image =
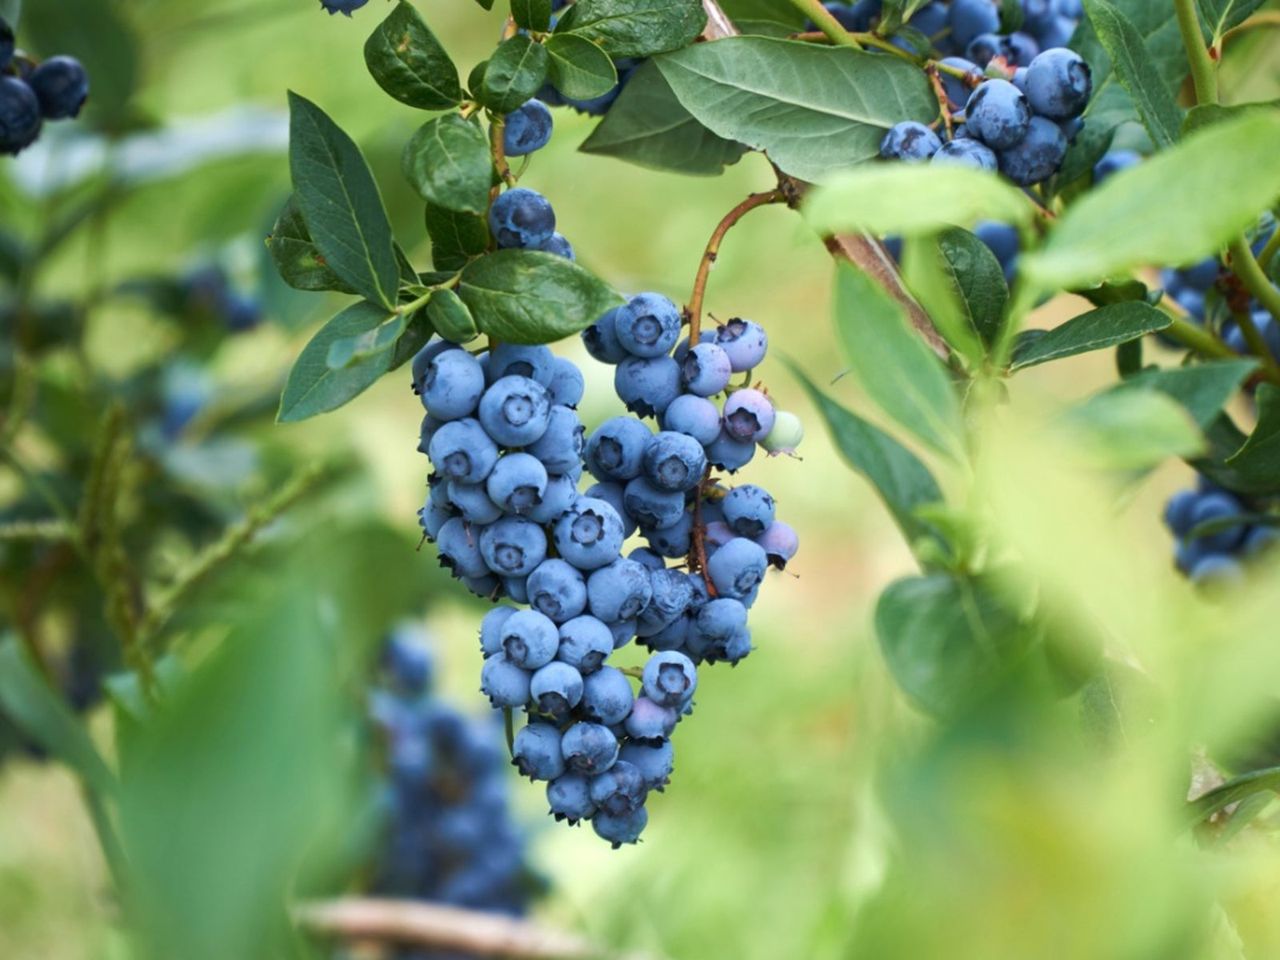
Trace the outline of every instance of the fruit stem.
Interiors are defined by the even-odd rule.
[[[752,210],[762,206],[786,201],[786,197],[781,189],[751,194],[727,213],[717,225],[711,236],[700,260],[689,302],[685,312],[690,329],[689,346],[695,346],[699,341],[702,308],[710,270],[717,257],[720,246],[727,232]]]
[[[1175,13],[1186,51],[1197,102],[1201,104],[1217,103],[1218,98],[1217,73],[1204,42],[1194,0],[1174,0]]]
[[[805,14],[835,45],[848,47],[861,50],[862,46],[858,39],[843,27],[839,22],[822,4],[819,0],[791,0],[792,5]]]
[[[495,169],[501,179],[509,187],[514,187],[517,182],[509,167],[505,154],[504,138],[503,134],[505,123],[504,119],[500,117],[495,117],[491,120],[489,131],[491,152]],[[491,202],[500,191],[500,186],[495,185],[491,192]]]
[[[859,43],[876,48],[916,64],[924,63],[924,58],[914,55],[873,33],[866,32],[852,34]]]

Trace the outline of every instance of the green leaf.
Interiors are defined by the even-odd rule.
[[[7,634],[0,642],[0,711],[31,740],[66,764],[97,793],[109,793],[115,788],[115,778],[91,740],[85,728],[54,690],[16,637]]]
[[[1029,341],[1024,349],[1015,350],[1010,369],[1012,371],[1091,351],[1112,347],[1168,327],[1173,321],[1168,315],[1142,302],[1130,301],[1101,307],[1077,316]]]
[[[608,286],[574,262],[550,253],[510,249],[497,251],[472,262],[462,271],[458,294],[471,312],[480,331],[501,341],[525,344],[550,343],[579,332],[622,301]]]
[[[395,303],[400,276],[391,230],[376,183],[357,146],[318,106],[290,91],[290,166],[297,204],[317,249],[331,270],[366,299],[389,307]]]
[[[1250,771],[1227,781],[1186,803],[1185,812],[1188,826],[1198,823],[1231,805],[1240,803],[1248,798],[1261,793],[1280,794],[1280,766]]]
[[[462,99],[462,91],[456,67],[439,41],[411,4],[404,0],[400,0],[392,12],[371,34],[364,47],[366,65],[379,86],[395,99],[410,106],[426,110],[442,110],[456,106]]]
[[[375,328],[330,342],[326,360],[327,366],[333,370],[340,370],[391,348],[403,333],[406,327],[405,317],[398,313],[390,316]]]
[[[684,108],[717,135],[765,151],[784,172],[811,182],[876,156],[886,129],[903,120],[931,121],[937,113],[937,102],[922,71],[901,59],[847,49],[759,37],[736,37],[694,45],[656,59],[660,69]]]
[[[839,263],[836,274],[835,311],[837,331],[853,372],[873,401],[893,419],[936,450],[956,458],[962,458],[960,407],[950,377],[935,355],[909,328],[901,308],[871,279],[847,263]]]
[[[1219,46],[1225,33],[1245,20],[1263,4],[1264,0],[1196,0],[1196,4],[1209,32],[1213,46]]]
[[[546,48],[523,35],[516,35],[505,40],[499,45],[487,63],[484,72],[482,89],[476,92],[486,107],[504,115],[516,109],[536,94],[546,80],[548,71],[548,54]]]
[[[477,4],[487,11],[491,10],[494,4],[494,0],[476,0]]]
[[[492,163],[488,141],[478,122],[450,113],[429,120],[418,129],[406,145],[402,157],[402,170],[405,177],[426,201],[447,210],[483,215],[487,210],[492,179]]]
[[[386,350],[360,359],[350,366],[335,370],[328,363],[332,343],[373,331],[391,318],[391,311],[364,300],[347,308],[329,320],[305,346],[290,371],[282,396],[278,418],[279,422],[295,422],[342,406],[370,386],[391,367],[392,351]]]
[[[427,315],[434,329],[443,339],[459,344],[469,342],[479,334],[475,321],[466,305],[453,290],[446,288],[434,293],[427,306]]]
[[[571,34],[554,34],[544,43],[549,60],[549,77],[552,84],[563,96],[577,100],[591,99],[608,93],[618,82],[617,71],[612,59],[601,47],[586,38]]]
[[[798,8],[790,4],[780,4],[773,0],[721,0],[719,5],[735,25],[741,25],[743,21],[759,20],[771,20],[785,25],[791,33],[800,32],[804,28],[807,18]]]
[[[965,230],[952,228],[939,235],[938,241],[945,267],[958,293],[970,325],[986,344],[994,343],[1003,325],[1003,317],[1008,298],[1008,288],[1001,265],[989,247],[973,234]]]
[[[18,27],[22,9],[22,0],[0,0],[0,18],[3,18],[15,31]]]
[[[947,717],[991,694],[1026,656],[1033,635],[1007,608],[1000,598],[980,581],[941,574],[897,580],[881,594],[875,610],[875,628],[887,666],[898,684],[920,707],[936,716]]]
[[[427,204],[425,211],[425,225],[431,244],[432,264],[438,271],[458,271],[470,260],[485,253],[488,248],[490,237],[485,217],[477,214],[454,211],[432,204]]]
[[[1087,176],[1091,178],[1093,169],[1097,163],[1109,150],[1115,134],[1115,129],[1086,124],[1070,144],[1062,165],[1056,175],[1056,183],[1059,189]]]
[[[1226,106],[1218,104],[1203,104],[1192,107],[1187,113],[1183,123],[1183,131],[1184,135],[1210,125],[1252,114],[1267,114],[1274,115],[1280,108],[1280,100],[1243,103]]]
[[[409,317],[405,330],[395,343],[388,369],[394,370],[412,359],[427,343],[435,332],[430,322],[426,308],[414,311]]]
[[[556,33],[570,33],[591,40],[612,57],[645,57],[685,47],[693,42],[706,26],[706,15],[699,0],[579,0],[563,15],[557,26]]]
[[[788,364],[822,416],[837,450],[850,466],[869,480],[888,508],[909,543],[937,535],[916,513],[920,507],[941,502],[942,494],[933,476],[917,456],[890,435],[829,398],[813,384],[795,363]]]
[[[290,286],[300,290],[317,291],[331,290],[351,294],[357,291],[345,283],[327,266],[312,240],[295,197],[291,195],[275,224],[268,239],[269,252],[282,279]]]
[[[587,153],[611,156],[646,167],[699,175],[719,175],[726,166],[736,162],[748,149],[742,144],[722,138],[701,124],[682,106],[656,64],[650,60],[637,68],[603,119],[579,149]]]
[[[986,172],[960,167],[897,163],[868,165],[838,173],[807,195],[803,208],[805,217],[812,227],[825,235],[864,229],[877,235],[893,234],[910,235],[934,233],[953,226],[968,227],[983,219],[1015,224],[1028,223],[1036,211],[1027,198],[1007,182]]]
[[[1086,10],[1099,40],[1110,56],[1115,73],[1133,100],[1139,117],[1158,149],[1168,148],[1177,141],[1183,117],[1169,89],[1157,72],[1149,57],[1142,38],[1137,29],[1119,10],[1106,0],[1085,0]]]
[[[1175,265],[1191,262],[1216,251],[1255,222],[1258,213],[1280,195],[1280,164],[1258,163],[1257,158],[1280,154],[1280,115],[1257,114],[1210,126],[1184,139],[1177,146],[1112,176],[1071,206],[1056,223],[1041,250],[1025,253],[1019,262],[1026,275],[1045,288],[1054,289],[1087,284],[1146,265]]]
[[[1172,457],[1192,457],[1205,449],[1204,437],[1187,410],[1173,399],[1158,391],[1112,389],[1095,395],[1069,410],[1063,421],[1076,435],[1085,455],[1097,467],[1114,470],[1144,470]]]
[[[937,234],[904,236],[901,260],[901,276],[909,292],[924,310],[939,333],[954,352],[965,359],[971,367],[979,367],[985,356],[986,350],[966,311],[960,293],[940,248]]]
[[[511,0],[510,6],[513,19],[518,26],[528,30],[537,31],[546,31],[550,27],[552,7],[551,0]]]
[[[1261,384],[1257,391],[1258,418],[1255,428],[1238,452],[1227,459],[1227,464],[1239,474],[1251,490],[1265,489],[1269,492],[1280,490],[1280,390],[1269,384]]]
[[[1112,387],[1112,391],[1140,390],[1161,392],[1170,396],[1188,410],[1195,422],[1203,429],[1208,429],[1224,406],[1235,394],[1241,383],[1257,365],[1254,361],[1241,359],[1216,361],[1178,368],[1144,370]]]

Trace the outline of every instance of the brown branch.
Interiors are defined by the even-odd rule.
[[[702,0],[702,5],[707,17],[707,24],[702,34],[703,39],[714,40],[739,35],[739,31],[715,0]]]
[[[353,942],[391,942],[467,953],[482,957],[501,957],[510,960],[607,960],[620,957],[578,936],[522,920],[496,914],[407,900],[344,897],[337,899],[303,904],[293,911],[297,922],[312,933]],[[643,960],[639,956],[631,955],[630,960]]]

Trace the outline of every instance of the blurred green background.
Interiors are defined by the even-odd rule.
[[[1067,591],[1087,591],[1119,564],[1153,616],[1107,634],[1118,660],[1140,664],[1141,642],[1167,628],[1172,682],[1165,721],[1121,736],[1120,754],[1086,751],[1078,734],[1078,699],[1029,715],[1000,707],[941,733],[913,711],[886,676],[869,623],[876,594],[915,565],[869,486],[845,467],[778,355],[792,358],[824,385],[842,370],[829,319],[831,262],[820,242],[787,210],[763,209],[730,233],[713,273],[706,307],[714,317],[751,316],[769,329],[776,358],[761,372],[772,394],[807,420],[802,459],[757,459],[746,475],[776,493],[781,515],[801,533],[802,551],[786,573],[775,575],[751,618],[757,650],[740,668],[704,671],[695,716],[679,727],[674,784],[650,804],[651,824],[639,848],[611,851],[587,830],[560,828],[545,817],[541,789],[523,783],[513,792],[535,838],[535,862],[553,884],[540,916],[619,948],[685,960],[791,958],[1278,957],[1280,945],[1272,910],[1280,869],[1269,833],[1248,834],[1206,856],[1172,822],[1190,762],[1183,688],[1200,670],[1203,644],[1222,641],[1225,627],[1179,619],[1193,601],[1168,572],[1171,545],[1158,520],[1161,502],[1192,475],[1176,464],[1152,476],[1113,512],[1116,491],[1079,476],[1058,500],[1031,465],[1054,455],[1032,431],[1023,446],[991,454],[1027,482],[1006,501],[1042,570],[1057,554]],[[313,0],[135,0],[115,4],[136,30],[138,95],[113,123],[140,116],[178,133],[132,155],[128,136],[106,147],[71,128],[49,129],[39,149],[0,165],[0,217],[19,231],[36,231],[58,212],[45,189],[107,152],[154,165],[102,223],[63,248],[40,293],[103,287],[137,274],[183,270],[203,251],[231,249],[245,276],[256,277],[262,238],[289,189],[284,143],[286,88],[315,100],[362,145],[378,177],[397,232],[420,267],[429,260],[419,201],[399,175],[399,151],[421,118],[383,95],[363,68],[361,45],[387,6],[376,0],[352,19],[325,16]],[[622,291],[657,290],[684,301],[705,239],[723,211],[772,180],[763,158],[750,156],[718,179],[682,179],[576,153],[593,121],[557,110],[554,141],[534,159],[523,181],[549,196],[581,262]],[[360,589],[394,581],[442,636],[443,684],[451,699],[478,713],[477,605],[436,575],[430,548],[413,552],[427,465],[415,449],[421,410],[401,370],[334,415],[272,429],[297,464],[352,450],[360,476],[306,524],[342,528],[342,513],[381,516],[403,536]],[[12,758],[0,772],[0,958],[132,957],[73,778],[57,766]],[[228,395],[279,382],[312,329],[338,306],[266,285],[274,322],[217,353],[215,375]],[[113,301],[94,310],[86,344],[99,365],[122,373],[170,348],[164,332],[143,311]],[[1110,360],[1101,356],[1021,374],[1013,388],[1013,408],[1049,409],[1109,382]],[[464,73],[488,53],[502,21],[470,2],[418,4]],[[27,0],[45,22],[38,39],[86,58],[98,90],[125,67],[60,0]],[[556,348],[583,364],[589,380],[582,416],[589,426],[617,412],[608,372],[571,341]],[[1240,83],[1252,100],[1278,96],[1274,42],[1264,37]],[[346,683],[377,630],[373,616],[349,619],[349,656],[317,682]],[[1276,638],[1262,601],[1240,612],[1244,640]],[[1263,648],[1248,647],[1214,683],[1213,710]],[[1096,542],[1053,542],[1073,524],[1110,535]],[[221,148],[238,138],[244,147],[223,158],[187,155],[196,143]],[[868,413],[854,386],[841,380],[830,391],[845,404]],[[359,544],[336,535],[325,546],[357,565]],[[1061,301],[1042,308],[1036,326],[1071,314]],[[1033,504],[1051,505],[1057,524],[1033,525]],[[94,716],[95,732],[111,740],[106,711]],[[325,824],[329,841],[341,842],[342,822]],[[249,734],[205,748],[227,751]],[[295,551],[277,562],[306,566]]]

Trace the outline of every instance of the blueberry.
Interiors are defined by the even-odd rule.
[[[767,557],[764,549],[750,540],[738,537],[721,546],[707,561],[707,572],[719,595],[739,599],[747,597],[763,579],[767,564]]]
[[[494,707],[518,708],[523,706],[528,702],[530,694],[530,673],[511,661],[505,654],[499,654],[485,658],[481,672],[481,691],[487,696]]]
[[[560,636],[556,626],[549,618],[535,610],[519,610],[505,620],[501,628],[501,646],[508,660],[525,670],[536,670],[555,659]]]
[[[998,167],[997,155],[987,146],[975,139],[958,136],[948,142],[934,155],[932,162],[936,164],[961,166],[994,172]]]
[[[417,623],[406,622],[397,625],[391,630],[383,645],[381,662],[395,690],[411,695],[419,695],[425,692],[431,683],[434,665],[429,636]]]
[[[618,761],[607,771],[592,778],[589,785],[590,798],[602,815],[613,817],[625,817],[643,805],[648,790],[643,775],[637,767],[627,762]]]
[[[537,458],[527,453],[507,453],[499,460],[487,478],[485,486],[490,499],[506,513],[525,516],[541,503],[548,481],[548,471]]]
[[[733,372],[744,372],[749,371],[762,362],[767,352],[768,340],[766,332],[758,323],[741,318],[733,318],[717,329],[715,342],[728,354]]]
[[[565,762],[561,751],[560,734],[556,727],[549,723],[531,722],[516,733],[513,741],[512,762],[521,774],[533,780],[553,780],[565,773]]]
[[[573,667],[563,661],[555,660],[538,669],[531,678],[531,698],[538,712],[552,718],[557,722],[563,722],[582,699],[584,690],[584,677]]]
[[[619,342],[626,351],[635,357],[652,358],[667,355],[680,337],[681,319],[680,311],[672,301],[659,293],[642,293],[633,297],[615,315],[615,330]]]
[[[788,561],[793,558],[799,547],[798,535],[794,529],[782,521],[773,520],[763,532],[754,538],[755,542],[764,549],[768,563],[778,569],[784,569]]]
[[[526,452],[539,460],[549,473],[560,474],[570,471],[581,463],[584,446],[585,429],[575,411],[566,406],[555,405],[550,408],[547,428],[540,438],[526,447]]]
[[[423,508],[419,509],[419,520],[426,538],[435,541],[444,525],[450,520],[455,518],[454,512],[448,507],[433,501],[429,494]]]
[[[634,619],[646,608],[651,598],[652,592],[648,569],[636,560],[619,558],[608,565],[592,572],[586,586],[589,607],[593,616],[605,622]]]
[[[794,455],[795,451],[804,437],[803,423],[798,416],[787,411],[776,411],[774,425],[767,435],[760,441],[760,445],[771,455],[783,454]]]
[[[963,71],[968,77],[969,81],[940,71],[939,76],[950,106],[954,110],[960,110],[965,106],[973,90],[983,79],[982,72],[975,63],[962,57],[946,57],[939,62],[943,65]]]
[[[691,700],[697,684],[697,673],[693,662],[685,655],[677,651],[664,651],[655,654],[648,660],[643,670],[642,688],[644,696],[659,705],[680,709]]]
[[[566,773],[547,784],[547,798],[551,813],[558,820],[567,820],[571,825],[583,819],[590,819],[596,811],[589,795],[589,781],[584,775],[577,773]]]
[[[442,476],[465,483],[480,483],[487,477],[497,462],[499,454],[497,448],[479,422],[473,419],[462,419],[443,424],[431,437],[428,448],[428,456]]]
[[[436,535],[437,547],[441,566],[449,570],[457,577],[481,577],[490,573],[477,542],[476,530],[460,518],[454,517],[445,522]]]
[[[732,372],[732,363],[727,352],[716,343],[703,341],[688,349],[679,361],[684,388],[690,393],[698,397],[707,397],[721,392],[728,386]]]
[[[27,81],[38,99],[41,113],[46,121],[77,117],[87,98],[89,93],[89,79],[86,71],[79,61],[69,56],[53,56],[42,62],[31,73]]]
[[[989,0],[953,0],[948,13],[951,40],[961,48],[967,46],[978,34],[997,32],[1000,21],[998,7]]]
[[[1200,495],[1196,490],[1183,490],[1174,494],[1167,502],[1163,514],[1163,520],[1168,529],[1177,537],[1183,537],[1187,535],[1195,524],[1192,518],[1192,512],[1199,501]]]
[[[998,157],[1000,171],[1020,186],[1028,186],[1046,180],[1058,170],[1066,154],[1067,146],[1066,138],[1057,124],[1039,115],[1031,118],[1025,137],[1014,146],[1000,151]]]
[[[735,488],[723,499],[722,504],[725,521],[734,532],[742,537],[753,538],[762,534],[775,518],[775,503],[773,497],[761,487],[749,483]]]
[[[691,548],[694,519],[691,511],[685,510],[675,524],[660,529],[644,528],[644,534],[648,543],[653,550],[665,558],[678,559],[687,557]]]
[[[1189,578],[1198,587],[1206,589],[1216,589],[1234,587],[1244,583],[1244,570],[1240,563],[1232,557],[1220,554],[1211,554],[1202,558],[1192,566],[1189,572]]]
[[[563,559],[545,559],[527,578],[527,589],[530,605],[554,622],[559,624],[578,616],[587,608],[587,585],[580,571]]]
[[[1243,506],[1237,498],[1226,492],[1211,492],[1201,495],[1188,514],[1192,528],[1208,522],[1225,520],[1239,516],[1245,512]],[[1245,529],[1244,524],[1236,524],[1198,538],[1206,551],[1228,553],[1237,548],[1244,537]]]
[[[514,111],[506,115],[503,130],[504,153],[508,156],[523,156],[539,150],[548,143],[552,135],[553,121],[551,113],[545,104],[536,99],[530,99]]]
[[[555,231],[556,219],[551,204],[540,193],[524,187],[515,187],[499,195],[490,208],[487,220],[491,233],[500,248],[527,248],[536,247],[548,240]]]
[[[710,601],[701,608],[693,619],[689,641],[690,650],[710,661],[729,660],[728,647],[734,636],[746,630],[747,608],[738,600],[722,597]]]
[[[1031,110],[1027,97],[1010,82],[1002,79],[985,80],[974,90],[966,106],[966,129],[969,134],[997,151],[1016,145],[1026,136],[1031,117]]]
[[[562,624],[559,631],[560,638],[557,658],[573,667],[584,676],[591,674],[600,669],[614,648],[613,635],[608,626],[595,616],[582,615],[573,618]]]
[[[0,154],[15,155],[36,140],[41,126],[40,104],[34,92],[25,82],[17,78],[0,76]]]
[[[628,554],[628,558],[642,565],[648,571],[665,569],[665,562],[661,556],[647,547],[637,547]]]
[[[625,730],[630,737],[643,740],[657,740],[669,737],[676,725],[679,716],[673,708],[660,705],[646,697],[642,696],[635,699],[631,712],[625,722]]]
[[[581,570],[594,570],[607,565],[619,556],[624,537],[622,522],[616,511],[605,501],[583,496],[555,523],[554,539],[559,555]]]
[[[684,434],[670,431],[662,431],[650,438],[644,450],[643,463],[644,478],[655,488],[665,491],[683,492],[692,489],[701,481],[707,462],[706,455],[702,446],[697,440]],[[642,525],[646,525],[643,519],[636,515]]]
[[[1036,38],[1042,50],[1066,47],[1074,35],[1079,15],[1073,17],[1061,16],[1055,17],[1049,25],[1036,32]]]
[[[547,388],[551,387],[556,371],[556,358],[549,348],[543,345],[523,345],[502,342],[490,351],[487,366],[487,379],[490,384],[504,377],[513,376],[527,377]]]
[[[1008,52],[1008,37],[1000,34],[992,33],[983,33],[972,39],[966,47],[965,52],[965,57],[980,67],[986,67],[994,57],[1005,57]]]
[[[615,509],[624,524],[624,539],[634,533],[637,527],[636,522],[626,510],[623,502],[624,492],[624,484],[612,482],[600,482],[589,487],[584,495],[588,497],[603,500]]]
[[[641,806],[627,815],[619,817],[598,811],[591,821],[594,830],[598,836],[607,841],[616,849],[625,844],[635,843],[648,823],[648,815],[645,807]]]
[[[1002,50],[1002,54],[1010,66],[1027,67],[1040,52],[1041,48],[1035,37],[1029,33],[1021,31],[1016,31],[1008,36]]]
[[[712,465],[733,473],[750,462],[755,452],[755,444],[749,440],[744,441],[734,438],[723,428],[716,440],[706,446],[707,459]]]
[[[615,621],[607,625],[613,637],[615,650],[627,645],[636,635],[638,625],[636,620]]]
[[[578,496],[576,484],[571,475],[549,475],[546,491],[541,502],[527,513],[529,519],[540,525],[552,524],[572,506]]]
[[[4,19],[0,17],[0,70],[4,70],[9,64],[15,51],[15,37],[12,28]]]
[[[424,347],[415,354],[411,362],[412,388],[414,393],[420,395],[423,389],[423,382],[428,366],[435,357],[448,350],[461,350],[461,347],[441,338],[433,336]],[[197,283],[217,283],[219,290],[225,287],[226,279],[221,270],[217,270],[211,275],[202,280],[188,279],[189,286],[194,288]]]
[[[1215,257],[1208,257],[1191,265],[1179,268],[1177,274],[1181,281],[1187,286],[1196,290],[1206,292],[1214,287],[1220,272],[1220,267],[1218,261]]]
[[[587,719],[610,726],[622,723],[630,712],[634,699],[629,679],[617,668],[606,665],[585,677],[580,713]]]
[[[649,789],[661,791],[668,782],[674,766],[673,749],[670,739],[659,742],[629,742],[622,747],[618,758],[638,767]]]
[[[637,635],[644,637],[650,637],[667,627],[687,611],[693,599],[693,591],[689,578],[679,571],[666,568],[649,572],[652,595],[650,602],[637,620]]]
[[[555,255],[574,262],[576,257],[572,244],[560,232],[554,232],[549,238],[533,248],[537,250]]]
[[[668,355],[646,358],[631,356],[619,363],[615,370],[614,384],[616,393],[630,411],[640,416],[660,416],[667,407],[680,393],[680,371],[678,363]]]
[[[576,409],[584,394],[584,377],[577,365],[567,358],[556,357],[553,362],[552,378],[548,388],[552,404]]]
[[[547,543],[545,534],[537,524],[525,518],[507,516],[482,529],[479,540],[481,552],[489,569],[494,573],[505,578],[525,578],[546,558]]]
[[[1246,557],[1255,557],[1271,551],[1280,539],[1280,528],[1269,525],[1260,524],[1249,528],[1239,551]]]
[[[1093,167],[1093,177],[1095,185],[1103,181],[1112,175],[1121,171],[1137,165],[1142,159],[1141,155],[1131,150],[1110,150]]]
[[[619,747],[616,737],[607,726],[589,722],[578,722],[569,727],[563,734],[561,745],[564,758],[569,769],[582,774],[593,775],[603,772],[611,767],[618,758]]]
[[[908,21],[908,25],[919,31],[927,37],[932,38],[939,34],[946,29],[947,19],[947,7],[937,0],[932,0],[913,13]]]
[[[608,311],[582,332],[582,340],[589,354],[598,361],[609,364],[617,364],[629,355],[618,339],[616,331],[617,314],[623,308],[619,307]]]
[[[763,440],[773,427],[775,419],[775,410],[773,404],[763,392],[752,388],[737,389],[725,403],[723,414],[724,429],[733,439],[744,442],[757,442]]]
[[[482,396],[479,407],[479,421],[497,444],[509,447],[522,447],[536,442],[547,429],[550,415],[550,403],[546,389],[535,381],[523,376],[510,375],[499,378]]]
[[[501,605],[493,608],[482,618],[480,630],[480,640],[482,653],[488,657],[502,652],[501,635],[501,630],[507,619],[517,611],[513,607]]]
[[[719,435],[721,427],[720,414],[714,403],[702,397],[691,394],[682,394],[672,401],[662,415],[661,422],[663,429],[688,435],[704,446],[713,442]]]
[[[917,163],[927,161],[941,147],[941,141],[935,132],[926,125],[917,121],[904,121],[896,124],[888,130],[882,139],[879,150],[881,158]]]
[[[1083,58],[1070,49],[1059,47],[1042,51],[1029,65],[1026,80],[1027,99],[1035,112],[1050,119],[1063,120],[1080,115],[1087,105],[1092,88],[1090,68]]]
[[[322,8],[327,11],[330,15],[340,12],[349,17],[352,12],[366,5],[369,0],[320,0]]]
[[[645,450],[653,434],[645,424],[632,417],[621,416],[608,419],[595,430],[586,444],[585,461],[593,476],[602,481],[626,481],[639,476],[642,470]]]
[[[624,507],[643,529],[661,529],[675,525],[684,513],[685,499],[682,492],[660,489],[652,484],[644,477],[638,477],[628,482],[624,491]]]
[[[528,604],[527,577],[510,576],[501,578],[503,590],[506,596],[516,603]]]

